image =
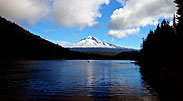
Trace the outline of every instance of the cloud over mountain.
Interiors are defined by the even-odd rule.
[[[114,36],[118,38],[122,38],[127,36],[128,35],[139,32],[140,30],[140,28],[130,28],[132,29],[120,30],[110,30],[108,33],[109,36]]]
[[[108,27],[110,30],[108,34],[111,35],[121,38],[125,37],[127,35],[132,34],[141,30],[138,30],[139,27],[143,27],[149,25],[154,25],[158,24],[158,19],[161,18],[172,18],[173,15],[176,11],[176,7],[172,0],[127,0],[129,1],[123,0],[116,0],[119,2],[125,7],[117,9],[116,9],[111,16],[111,19],[108,25]]]

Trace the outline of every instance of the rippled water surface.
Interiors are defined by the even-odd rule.
[[[38,61],[23,60],[21,61],[7,61],[0,64],[0,81],[1,79],[0,88],[0,99],[47,99],[78,100],[124,100],[151,101],[158,100],[154,93],[150,92],[148,85],[146,85],[142,79],[140,72],[139,66],[135,65],[131,63],[133,61],[106,60],[60,60]]]

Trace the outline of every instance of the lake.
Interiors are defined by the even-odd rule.
[[[73,100],[122,100],[126,101],[130,100],[141,101],[156,101],[159,99],[156,95],[156,92],[143,81],[139,66],[132,63],[134,61],[114,60],[46,60],[42,61],[38,60],[21,60],[17,61],[8,61],[0,63],[0,81],[1,79],[0,88],[0,99],[18,99],[22,100],[27,99],[50,99]]]

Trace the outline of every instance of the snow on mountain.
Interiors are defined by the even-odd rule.
[[[121,47],[115,46],[115,45],[100,41],[100,40],[93,36],[88,36],[87,38],[80,40],[80,41],[69,46],[67,47],[70,48],[123,48]]]

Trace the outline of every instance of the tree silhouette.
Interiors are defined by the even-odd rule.
[[[176,0],[174,1],[177,5],[178,9],[176,13],[177,13],[177,16],[176,17],[178,21],[176,28],[177,35],[178,34],[181,36],[183,36],[183,0]]]
[[[144,39],[143,42],[142,48],[140,52],[141,53],[140,57],[140,61],[144,63],[153,64],[163,64],[167,62],[170,62],[173,57],[173,55],[171,55],[173,51],[174,46],[175,34],[174,29],[170,26],[168,21],[164,20],[163,20],[161,24],[157,26],[156,30],[153,32],[151,29],[150,31],[145,41]]]
[[[173,27],[175,28],[177,24],[176,22],[176,18],[174,13],[173,20]]]
[[[170,26],[168,21],[167,21],[164,19],[161,24],[157,26],[156,30],[152,31],[150,31],[146,39],[144,40],[143,41],[142,48],[140,51],[139,64],[141,61],[141,64],[159,65],[163,65],[168,67],[172,67],[170,65],[180,64],[182,60],[183,54],[183,8],[182,3],[183,5],[183,0],[175,0],[175,3],[177,3],[178,10],[177,11],[177,16],[174,15],[173,22],[173,26]],[[177,23],[176,21],[177,18]]]
[[[177,3],[178,10],[176,16],[174,15],[173,22],[173,26],[168,25],[170,23],[165,20],[163,20],[161,24],[157,26],[156,30],[152,31],[150,31],[146,39],[144,41],[143,39],[142,49],[140,50],[140,54],[138,59],[139,63],[142,67],[141,72],[145,80],[152,86],[156,89],[160,95],[176,98],[172,100],[181,99],[181,95],[177,90],[179,89],[180,91],[183,90],[183,78],[182,80],[183,72],[182,64],[183,52],[183,0],[175,0],[175,3]],[[171,99],[165,99],[165,100],[166,101]]]

